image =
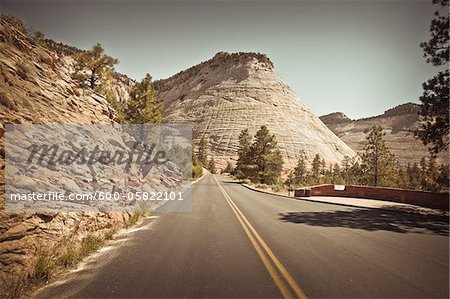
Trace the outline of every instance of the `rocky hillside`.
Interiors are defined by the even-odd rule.
[[[381,125],[386,135],[386,140],[389,147],[403,165],[410,163],[419,162],[421,158],[430,156],[427,149],[422,142],[414,137],[414,131],[418,128],[419,115],[418,117],[419,105],[411,103],[406,103],[387,110],[384,114],[368,118],[352,120],[342,113],[338,112],[319,117],[331,130],[355,151],[362,151],[366,143],[366,137],[374,125]],[[448,155],[444,153],[438,157],[438,163],[448,163]]]
[[[339,112],[335,112],[327,115],[321,116],[320,118],[325,124],[329,124],[331,123],[335,124],[339,124],[351,122],[351,119],[347,117],[344,113]]]
[[[311,161],[316,153],[320,154],[328,164],[340,162],[345,155],[353,156],[354,152],[325,126],[300,100],[292,89],[278,76],[270,59],[264,55],[252,53],[238,53],[232,54],[220,52],[211,59],[157,83],[159,91],[158,99],[165,103],[165,113],[167,121],[179,123],[193,123],[193,142],[198,142],[202,136],[207,138],[209,151],[222,168],[228,160],[237,160],[238,137],[242,129],[248,128],[252,135],[262,125],[266,125],[271,132],[275,134],[280,149],[285,162],[285,168],[293,168],[296,164],[300,151],[303,150]]]
[[[104,97],[90,90],[81,88],[70,76],[73,61],[72,57],[63,54],[37,42],[27,36],[22,28],[3,16],[0,22],[0,114],[1,121],[0,128],[0,294],[7,296],[15,296],[22,283],[34,275],[37,263],[37,258],[39,250],[52,250],[68,241],[74,246],[89,234],[101,236],[110,231],[122,227],[132,214],[131,212],[110,212],[95,206],[86,213],[83,208],[73,212],[35,212],[5,209],[5,147],[4,142],[5,124],[113,124],[118,121]],[[86,165],[79,170],[83,178],[72,184],[73,188],[92,190],[98,185],[92,170]],[[41,186],[45,185],[53,190],[64,190],[64,182],[53,179],[39,182]],[[118,83],[113,89],[125,99],[127,94],[126,84],[131,83],[126,81],[125,77],[119,76],[118,80],[125,80],[122,85]],[[8,168],[11,174],[27,176],[33,169],[18,169]],[[126,147],[126,141],[119,135],[110,138],[122,147]],[[74,178],[73,174],[63,169],[58,169],[61,177]],[[53,252],[48,258],[56,258],[65,251],[61,249]],[[42,136],[51,140],[57,132],[49,131]],[[76,131],[73,136],[80,135],[79,139],[90,134],[82,131]],[[35,136],[27,136],[30,142],[36,141]],[[139,170],[133,170],[132,175],[140,176]],[[25,183],[24,188],[31,186]],[[18,145],[26,148],[26,144]]]

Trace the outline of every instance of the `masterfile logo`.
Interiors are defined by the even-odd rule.
[[[187,201],[191,198],[190,178],[192,171],[192,130],[190,126],[164,124],[166,125],[7,125],[5,134],[6,182],[6,208],[13,210],[76,210],[96,210],[113,211],[137,208],[153,209],[160,206],[162,202]],[[190,210],[189,204],[181,206],[174,206],[174,210]]]

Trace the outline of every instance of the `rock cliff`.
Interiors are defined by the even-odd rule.
[[[353,156],[354,152],[325,126],[320,119],[303,104],[292,89],[278,76],[270,59],[263,54],[249,53],[236,53],[232,54],[220,52],[211,59],[156,83],[159,90],[158,99],[164,102],[166,119],[169,122],[193,124],[193,138],[196,143],[203,137],[207,138],[209,154],[223,167],[227,160],[237,160],[238,136],[242,130],[248,128],[252,136],[264,124],[275,135],[285,163],[284,168],[293,168],[296,164],[300,151],[304,150],[310,162],[316,153],[320,154],[328,164],[339,163],[345,155]]]
[[[73,58],[58,51],[54,51],[30,38],[15,24],[2,17],[0,24],[0,179],[0,294],[9,296],[12,288],[20,288],[20,281],[32,276],[36,265],[36,254],[39,250],[55,248],[69,240],[75,244],[89,234],[95,234],[101,236],[112,229],[121,227],[133,213],[129,212],[108,213],[95,208],[89,212],[79,211],[61,213],[51,212],[12,211],[4,209],[5,199],[5,146],[4,142],[5,124],[113,124],[118,121],[104,97],[90,90],[81,88],[70,76]],[[118,78],[126,81],[114,87],[114,92],[126,100],[127,93],[126,84],[130,84],[123,75]],[[48,140],[52,140],[52,131],[45,135]],[[52,181],[53,187],[57,189],[61,186]],[[89,180],[83,180],[84,184],[89,184]],[[60,255],[64,252],[54,251]]]
[[[419,126],[419,105],[411,103],[406,103],[387,110],[384,114],[372,117],[352,120],[340,112],[333,113],[319,117],[331,130],[355,151],[362,151],[367,142],[366,138],[372,127],[376,125],[380,125],[386,134],[385,139],[390,150],[394,153],[401,164],[406,165],[409,163],[419,162],[422,157],[429,157],[428,149],[422,143],[422,142],[414,137],[414,132]],[[448,153],[443,153],[438,157],[437,162],[448,164]]]

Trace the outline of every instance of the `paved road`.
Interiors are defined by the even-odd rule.
[[[311,297],[352,297],[391,298],[396,297],[449,298],[449,257],[448,218],[395,211],[344,207],[335,205],[295,200],[252,191],[229,179],[216,175],[208,175],[195,185],[193,193],[193,211],[189,213],[160,213],[157,218],[146,220],[144,224],[133,233],[120,237],[111,250],[92,257],[84,267],[47,287],[37,294],[37,298],[148,297]]]

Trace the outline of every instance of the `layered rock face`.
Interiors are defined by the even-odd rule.
[[[61,212],[25,211],[5,209],[5,123],[24,124],[117,124],[117,119],[104,97],[90,90],[81,88],[70,76],[73,59],[58,52],[50,50],[26,36],[19,28],[2,17],[0,24],[0,116],[2,120],[0,126],[0,293],[6,295],[9,287],[20,287],[20,281],[32,275],[36,264],[36,252],[43,249],[51,250],[55,246],[61,245],[68,240],[75,244],[89,234],[95,234],[101,236],[111,229],[122,227],[133,213],[125,211],[119,212],[110,212],[100,206],[94,206],[89,209],[85,209],[79,205],[72,211]],[[57,173],[61,179],[33,180],[39,184],[47,186],[53,191],[66,189],[62,179],[66,178],[73,179],[72,188],[77,189],[95,190],[99,184],[93,169],[83,164],[77,177],[61,166]],[[124,77],[119,77],[112,91],[125,100],[127,96],[127,84],[131,83]],[[126,140],[122,135],[112,136],[104,135],[105,142],[126,148]],[[71,134],[72,147],[77,147],[76,142],[90,134],[79,130]],[[13,168],[9,169],[10,173],[28,175],[35,168],[25,169]],[[56,130],[50,130],[39,137],[55,141]],[[130,175],[140,178],[144,177],[139,169],[130,169]],[[32,142],[39,136],[28,136],[22,139]],[[26,148],[26,143],[16,143]],[[23,188],[31,187],[24,183]],[[70,144],[65,144],[66,148],[70,148]]]
[[[210,60],[190,68],[171,77],[157,82],[158,91],[158,99],[165,103],[166,122],[185,123],[193,123],[193,142],[197,142],[203,137],[207,138],[209,154],[223,167],[227,161],[237,160],[238,136],[243,129],[248,129],[252,135],[263,125],[267,126],[271,133],[275,135],[287,169],[295,167],[301,151],[303,150],[311,162],[315,154],[320,154],[328,164],[340,163],[344,156],[353,156],[354,152],[325,126],[299,99],[295,93],[277,74],[271,61],[265,55],[252,53],[241,53],[231,54],[220,52]]]
[[[428,150],[419,139],[414,138],[414,132],[419,126],[419,105],[411,103],[406,103],[387,110],[384,114],[368,118],[352,120],[340,112],[333,113],[319,117],[329,128],[355,151],[362,151],[367,142],[366,138],[373,126],[380,125],[386,134],[385,139],[390,150],[394,153],[401,164],[405,165],[416,162],[419,163],[421,158],[429,156]],[[448,164],[448,152],[440,155],[437,160],[438,163]]]
[[[90,90],[81,88],[69,77],[72,71],[73,57],[60,55],[36,44],[21,32],[2,20],[0,24],[0,40],[1,44],[0,51],[0,103],[3,109],[0,110],[0,116],[4,123],[81,123],[85,124],[100,123],[111,123],[116,122],[114,114],[104,97]],[[116,78],[112,92],[125,102],[128,98],[127,84],[132,84],[123,78]]]

